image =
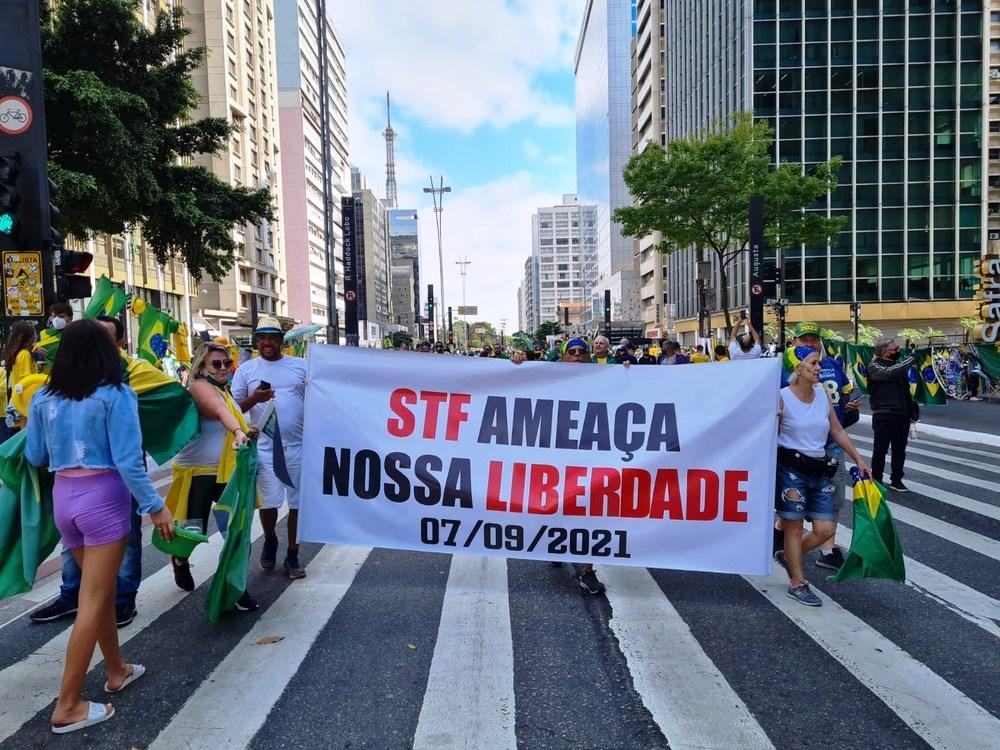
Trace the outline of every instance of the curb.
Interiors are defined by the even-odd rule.
[[[989,433],[970,431],[918,422],[918,439],[921,434],[962,442],[971,443],[992,447],[1000,447],[1000,436]],[[872,418],[870,414],[862,414],[859,421],[864,424],[871,425]]]

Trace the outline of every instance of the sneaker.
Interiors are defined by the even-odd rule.
[[[783,549],[784,543],[784,531],[780,529],[774,528],[773,533],[772,552],[775,553]]]
[[[259,602],[245,591],[244,591],[240,598],[236,602],[235,606],[237,610],[245,612],[249,611],[253,611],[259,608]]]
[[[605,586],[597,578],[594,570],[589,570],[582,573],[578,577],[579,586],[589,593],[595,595],[602,594],[605,590]]]
[[[827,554],[821,552],[815,562],[816,566],[821,568],[838,571],[844,563],[844,558],[842,550],[839,546],[835,546],[831,552]]]
[[[271,571],[275,568],[276,562],[276,557],[278,546],[278,539],[276,535],[273,537],[265,537],[260,560],[260,566],[263,571]]]
[[[115,606],[117,627],[120,628],[127,626],[133,621],[136,613],[136,608],[133,602],[130,604],[119,604]]]
[[[785,559],[785,554],[783,550],[777,550],[773,555],[774,560],[780,565],[787,570],[787,563]]]
[[[302,567],[299,562],[297,554],[290,553],[287,554],[283,564],[284,569],[289,579],[294,580],[300,579],[306,577],[306,572]]]
[[[812,592],[808,583],[804,583],[798,586],[790,586],[786,592],[788,596],[808,606],[817,607],[822,605],[821,599]]]
[[[171,556],[170,560],[173,570],[176,585],[182,590],[190,592],[194,590],[195,584],[190,569],[190,565],[187,559],[178,558]]]
[[[78,610],[78,605],[72,602],[72,604],[61,599],[57,599],[49,605],[33,612],[29,616],[31,621],[38,623],[42,623],[54,621],[63,617],[74,615]]]
[[[894,491],[899,492],[905,493],[910,491],[901,481],[898,481],[890,483],[889,488]]]

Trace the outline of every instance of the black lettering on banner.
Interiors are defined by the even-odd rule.
[[[485,444],[494,443],[498,445],[508,445],[508,429],[506,405],[506,398],[497,396],[488,396],[486,401],[477,442]]]
[[[680,451],[675,405],[671,403],[655,403],[653,409],[650,424],[646,450],[650,452],[662,451],[675,452]]]
[[[492,523],[487,523],[483,525],[483,546],[489,550],[499,550],[502,546],[502,530],[500,524]]]
[[[426,505],[435,505],[439,503],[441,498],[441,486],[439,481],[430,471],[438,472],[442,471],[442,462],[440,458],[430,455],[422,455],[415,461],[415,475],[422,485],[418,484],[414,489],[414,498],[420,503]]]
[[[577,449],[578,445],[577,440],[571,437],[570,433],[577,429],[578,423],[574,415],[579,409],[580,401],[559,401],[557,409],[557,420],[555,442],[555,449]]]
[[[593,543],[590,554],[596,557],[606,557],[610,556],[611,552],[610,544],[612,536],[610,531],[605,529],[598,529],[593,531]]]
[[[323,478],[323,493],[327,495],[333,494],[333,486],[336,485],[337,495],[342,496],[348,495],[348,482],[350,474],[350,449],[340,449],[339,454],[336,448],[326,447],[324,453]]]
[[[472,493],[471,460],[462,458],[455,458],[450,462],[448,475],[446,479],[443,501],[442,505],[454,507],[457,501],[460,507],[473,508]]]
[[[386,499],[395,502],[404,502],[410,499],[410,483],[408,477],[400,470],[410,468],[411,460],[407,454],[400,452],[393,452],[386,455],[384,470],[388,480],[384,485],[383,489]]]
[[[446,546],[456,546],[456,537],[461,525],[461,521],[454,519],[441,519],[440,526],[447,531],[447,535],[443,543]]]
[[[634,456],[634,451],[641,447],[645,441],[643,433],[639,430],[628,432],[632,426],[645,426],[645,410],[641,405],[634,403],[624,403],[617,408],[615,416],[614,438],[615,448],[623,453],[622,460],[626,462],[631,461]]]
[[[553,402],[547,399],[539,400],[533,403],[532,399],[526,398],[514,398],[513,415],[511,433],[511,444],[519,446],[542,447],[549,447],[551,442],[551,430]]]
[[[439,524],[437,519],[432,517],[426,517],[421,519],[421,543],[429,545],[437,545],[439,542]]]
[[[568,535],[567,530],[562,528],[553,527],[549,529],[549,540],[548,550],[549,554],[563,554],[567,551],[566,544],[566,540]]]
[[[524,531],[522,526],[518,525],[509,525],[504,528],[505,542],[505,548],[509,551],[520,551],[523,549],[524,537]]]
[[[588,403],[582,420],[579,450],[594,450],[596,445],[596,450],[610,451],[610,430],[606,405],[599,403]]]
[[[381,459],[375,451],[365,449],[358,452],[355,459],[353,488],[356,495],[364,500],[372,499],[379,495],[381,489]]]

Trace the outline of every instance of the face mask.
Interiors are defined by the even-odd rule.
[[[202,377],[217,387],[222,388],[226,387],[228,385],[229,379],[227,379],[221,382],[206,373]]]
[[[67,322],[64,318],[56,316],[57,317],[50,318],[50,326],[56,330],[61,330],[65,328],[67,324]]]

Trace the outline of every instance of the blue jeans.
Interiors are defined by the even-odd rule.
[[[123,605],[134,605],[136,596],[141,580],[142,536],[142,517],[137,514],[138,507],[133,497],[132,502],[132,522],[123,558],[118,572],[115,602],[116,606]],[[62,580],[60,590],[60,600],[71,605],[77,605],[82,573],[71,552],[65,549],[62,553]]]
[[[834,495],[835,483],[833,479],[824,477],[811,477],[796,471],[790,467],[779,462],[777,466],[777,492],[776,505],[779,517],[786,520],[802,520],[808,517],[813,521],[836,521],[837,515]],[[795,492],[796,497],[789,497],[789,491]]]

